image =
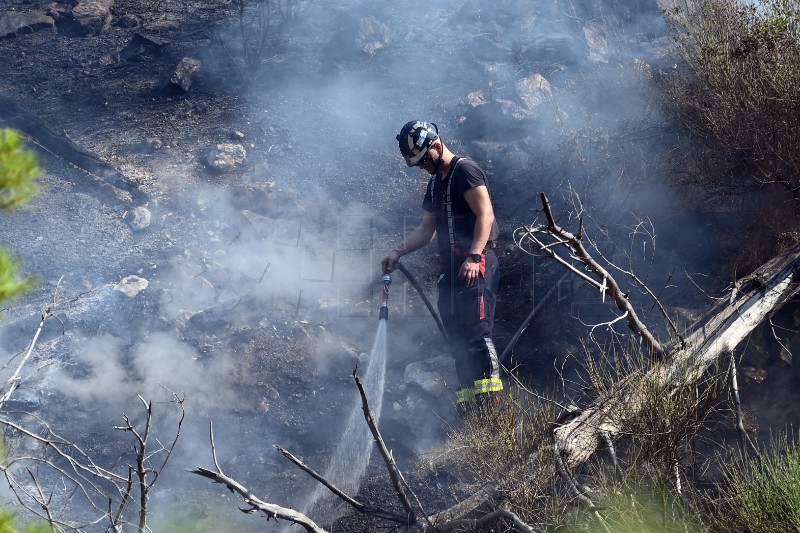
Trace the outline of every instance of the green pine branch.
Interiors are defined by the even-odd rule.
[[[0,129],[0,208],[8,210],[14,210],[29,201],[39,190],[37,180],[41,174],[42,170],[37,157],[33,152],[25,149],[21,135],[17,132],[9,129]],[[22,263],[6,250],[0,249],[0,302],[20,294],[29,288],[31,284],[30,278],[21,277]]]

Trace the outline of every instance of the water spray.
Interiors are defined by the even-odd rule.
[[[391,283],[392,279],[390,274],[387,273],[383,275],[381,282],[382,282],[381,302],[379,314],[379,320],[388,320],[388,309],[389,287]]]

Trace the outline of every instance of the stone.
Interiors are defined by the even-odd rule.
[[[134,298],[140,292],[148,287],[149,283],[147,279],[134,275],[130,275],[122,279],[114,288],[117,291],[122,293],[129,298]]]
[[[189,91],[196,75],[199,72],[201,64],[199,60],[189,57],[183,57],[173,72],[165,89],[166,92],[174,94],[181,93],[185,93]]]
[[[99,58],[98,63],[101,66],[108,66],[113,65],[119,63],[121,58],[119,53],[114,53],[110,54],[104,54]]]
[[[126,217],[129,225],[134,231],[142,231],[151,225],[152,221],[152,214],[145,206],[138,206],[130,211]]]
[[[488,99],[483,91],[479,90],[468,93],[467,98],[467,102],[470,107],[476,107],[488,104]]]
[[[519,97],[524,102],[528,109],[533,109],[545,103],[553,98],[553,91],[552,87],[546,78],[538,72],[517,82],[516,86],[516,90]]]
[[[72,14],[75,22],[84,34],[89,35],[99,35],[109,27],[112,19],[112,11],[114,4],[114,0],[81,0],[72,10]]]
[[[19,33],[32,32],[36,30],[49,27],[52,28],[55,24],[55,20],[51,17],[40,12],[30,12],[26,13],[12,12],[0,13],[0,38],[14,37]]]
[[[609,48],[608,29],[612,19],[611,17],[601,17],[589,21],[583,28],[584,37],[589,50],[589,59],[592,61],[607,63],[608,59]]]
[[[217,145],[206,155],[206,165],[211,169],[218,172],[224,172],[232,170],[240,165],[245,161],[247,154],[246,149],[240,144],[226,143],[222,143]]]
[[[371,55],[388,46],[394,39],[394,34],[392,30],[372,16],[368,16],[360,19],[357,39],[357,43],[360,49],[364,52]]]

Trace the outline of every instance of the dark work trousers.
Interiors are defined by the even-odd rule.
[[[482,257],[478,281],[471,287],[467,287],[459,276],[459,270],[464,259],[461,254],[453,254],[452,261],[442,260],[443,267],[438,284],[438,308],[456,364],[460,385],[456,393],[458,403],[470,402],[478,395],[501,391],[503,387],[500,377],[500,366],[497,352],[492,340],[495,306],[499,283],[499,269],[498,260],[493,251],[487,251]]]

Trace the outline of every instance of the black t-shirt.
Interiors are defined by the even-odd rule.
[[[438,249],[441,255],[449,254],[452,246],[463,253],[468,253],[473,239],[476,219],[475,215],[464,198],[464,193],[473,187],[486,186],[488,191],[488,181],[484,172],[474,161],[466,158],[455,158],[448,176],[443,178],[438,174],[432,177],[429,182],[423,202],[423,209],[434,214],[437,233]],[[489,238],[490,241],[497,239],[499,232],[496,220],[492,227]]]

